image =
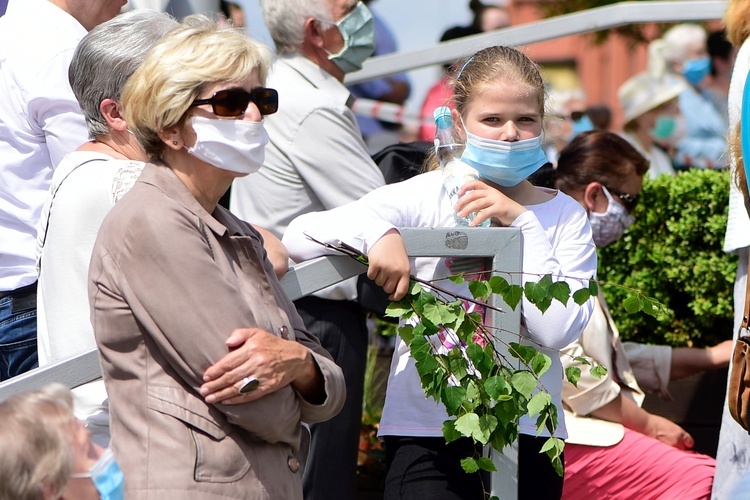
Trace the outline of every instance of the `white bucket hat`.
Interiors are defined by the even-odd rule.
[[[664,45],[662,40],[656,40],[650,44],[648,70],[632,77],[620,86],[617,94],[624,113],[624,119],[626,124],[645,113],[679,96],[688,86],[684,79],[678,76],[670,74],[666,69],[666,62],[663,56]]]

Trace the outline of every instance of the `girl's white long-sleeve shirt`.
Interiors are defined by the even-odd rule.
[[[357,201],[328,211],[308,213],[293,220],[283,238],[291,258],[297,262],[336,252],[309,240],[305,233],[321,241],[330,242],[341,240],[366,253],[389,230],[401,227],[456,227],[453,210],[443,186],[441,171],[434,171],[374,190]],[[595,276],[597,263],[596,251],[586,213],[576,201],[559,191],[551,191],[555,196],[547,202],[531,206],[510,225],[521,229],[523,282],[539,280],[543,275],[552,274],[554,281],[565,280],[573,291],[588,285],[587,280]],[[442,436],[442,424],[448,417],[443,405],[424,395],[416,368],[408,346],[398,337],[390,371],[379,435],[421,436],[428,437]],[[550,393],[558,411],[559,422],[555,436],[566,438],[561,397],[563,374],[558,351],[579,337],[589,320],[593,307],[593,298],[581,307],[570,300],[566,307],[556,300],[544,314],[524,298],[522,302],[522,334],[536,347],[551,358],[552,366],[540,379],[542,386]],[[429,280],[454,274],[445,258],[413,258],[411,266],[416,277]],[[520,423],[520,433],[536,435],[535,418],[523,417]],[[466,286],[443,281],[443,286],[461,294],[468,294]]]

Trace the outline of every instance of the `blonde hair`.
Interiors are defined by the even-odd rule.
[[[161,131],[182,124],[192,103],[199,95],[203,87],[208,84],[239,81],[248,77],[254,70],[258,71],[260,82],[264,84],[270,67],[271,53],[268,47],[249,38],[243,31],[236,29],[220,30],[216,21],[200,14],[186,17],[181,25],[159,41],[149,53],[140,67],[136,70],[123,89],[122,100],[125,116],[130,128],[147,154],[161,159],[166,146],[158,135]]]
[[[724,19],[726,27],[727,39],[736,47],[740,47],[750,35],[750,0],[730,0],[726,11]],[[732,179],[736,186],[743,194],[746,200],[748,197],[748,189],[742,153],[741,140],[741,121],[738,121],[729,134],[729,154],[732,166]],[[741,113],[750,112],[750,110],[743,109]]]
[[[73,412],[72,394],[67,388],[59,384],[52,384],[40,390],[15,395],[0,404],[0,486],[0,499],[39,500],[47,490],[55,498],[62,493],[71,475],[73,466],[73,443],[77,422]]]
[[[730,0],[728,4],[724,19],[727,38],[734,46],[739,47],[750,34],[750,0]]]
[[[526,85],[535,93],[540,113],[540,120],[544,118],[546,92],[544,82],[537,65],[518,49],[506,46],[493,46],[480,50],[455,66],[460,68],[450,82],[453,92],[452,98],[458,112],[464,117],[467,108],[476,96],[487,86],[502,81]],[[433,151],[426,160],[425,170],[433,170],[439,168]]]
[[[537,65],[518,49],[506,46],[494,46],[480,50],[461,64],[459,71],[452,80],[453,99],[460,114],[463,115],[467,107],[479,92],[486,86],[501,80],[508,82],[524,84],[536,93],[541,118],[544,118],[545,86]]]

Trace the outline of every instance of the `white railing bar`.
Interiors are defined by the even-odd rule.
[[[701,21],[722,19],[728,2],[721,0],[685,0],[683,1],[650,1],[626,2],[555,17],[544,20],[471,36],[437,44],[430,47],[374,57],[365,62],[362,70],[347,75],[345,83],[349,85],[415,69],[452,62],[486,47],[500,44],[504,45],[521,46],[566,36],[586,33],[609,29],[629,24]]]
[[[471,228],[460,232],[448,228],[428,229],[403,228],[402,232],[408,252],[414,256],[495,256],[494,269],[515,269],[513,263],[502,260],[513,254],[512,245],[521,246],[515,241],[519,238],[512,229],[504,228],[500,234],[496,229],[491,230]],[[86,352],[46,366],[35,369],[0,383],[0,402],[15,393],[38,388],[46,383],[58,382],[70,387],[76,387],[101,378],[101,373],[97,350],[93,349]],[[318,258],[293,266],[281,280],[282,287],[292,300],[314,293],[326,287],[364,272],[367,267],[346,256],[333,255]],[[504,328],[515,331],[513,313],[496,320],[506,324]],[[467,234],[471,237],[464,243],[456,233]]]

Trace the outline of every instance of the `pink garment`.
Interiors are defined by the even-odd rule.
[[[625,429],[624,437],[618,444],[608,447],[602,447],[566,444],[564,451],[565,469],[563,500],[585,499],[610,500],[652,499],[677,500],[706,499],[710,498],[716,463],[714,458],[694,452],[681,450],[637,432]]]
[[[420,113],[422,121],[419,136],[419,140],[432,142],[435,137],[436,127],[433,120],[433,114],[435,109],[440,106],[452,106],[451,98],[452,94],[452,89],[449,85],[449,80],[447,76],[443,76],[436,84],[431,87],[427,94]]]

